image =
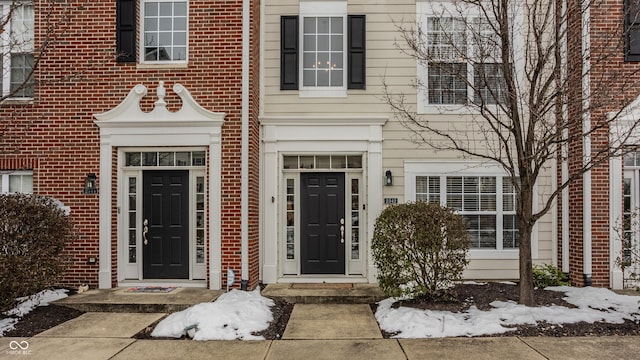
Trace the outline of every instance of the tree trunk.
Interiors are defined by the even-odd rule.
[[[533,209],[533,187],[529,185],[527,181],[523,179],[521,184],[520,201],[517,207],[519,234],[519,277],[520,281],[519,288],[519,303],[528,306],[535,306],[533,279],[532,272],[532,262],[531,243],[533,227],[532,217]]]
[[[529,227],[528,231],[520,227],[519,254],[519,276],[520,280],[519,289],[519,303],[527,306],[531,306],[535,305],[533,280],[532,275],[531,237],[532,228]]]

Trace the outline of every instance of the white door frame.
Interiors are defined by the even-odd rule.
[[[140,84],[136,85],[121,103],[111,110],[98,114],[94,114],[96,124],[100,129],[100,141],[99,206],[99,288],[111,288],[114,281],[112,274],[112,257],[111,246],[113,241],[111,236],[112,226],[111,218],[113,213],[112,194],[113,149],[121,147],[163,147],[202,146],[208,148],[209,158],[207,168],[209,173],[208,180],[208,202],[209,216],[208,220],[209,258],[209,289],[221,289],[221,246],[220,242],[221,182],[220,172],[221,166],[221,128],[224,121],[225,113],[217,113],[206,110],[195,101],[186,88],[179,84],[174,84],[173,91],[182,99],[182,106],[177,112],[171,112],[166,109],[164,84],[162,80],[156,90],[158,99],[153,110],[149,112],[143,112],[140,107],[140,101],[147,93],[147,88]]]
[[[383,181],[382,158],[382,127],[389,118],[385,116],[304,117],[286,117],[264,116],[260,118],[262,134],[261,183],[261,227],[260,232],[261,278],[266,283],[301,280],[308,281],[323,281],[328,279],[321,277],[301,276],[294,279],[283,279],[279,262],[281,243],[284,238],[280,230],[280,217],[283,201],[279,198],[287,194],[282,192],[283,176],[280,160],[283,154],[363,154],[366,161],[363,165],[362,188],[366,190],[361,203],[366,205],[365,213],[367,228],[361,230],[361,245],[364,249],[362,256],[366,261],[363,278],[372,284],[376,281],[375,270],[369,249],[369,239],[373,232],[373,225],[382,208],[382,189]],[[340,281],[340,278],[331,278],[330,281]]]

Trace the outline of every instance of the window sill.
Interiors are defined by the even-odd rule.
[[[34,103],[34,98],[7,98],[0,103],[0,105],[6,106],[21,105],[33,105]]]
[[[188,68],[188,62],[182,62],[178,63],[174,62],[171,62],[167,63],[138,63],[136,67],[138,69],[181,69]]]
[[[347,93],[346,89],[304,89],[299,91],[299,97],[312,98],[312,97],[323,98],[342,98],[347,97]]]

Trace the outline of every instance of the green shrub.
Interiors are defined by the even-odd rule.
[[[377,277],[381,290],[388,296],[406,298],[426,298],[434,300],[450,300],[452,295],[451,288],[454,281],[459,280],[465,267],[468,263],[467,257],[469,237],[464,220],[451,209],[424,202],[398,204],[387,208],[377,217],[372,243],[372,255],[378,271]]]
[[[533,265],[533,281],[534,287],[540,288],[544,288],[550,286],[557,286],[570,285],[566,278],[566,276],[560,269],[555,266],[548,264],[544,264],[540,265]]]
[[[66,259],[64,249],[66,244],[74,238],[73,226],[70,220],[58,206],[50,199],[34,195],[20,194],[14,194],[4,195],[0,194],[0,256],[2,260],[0,264],[0,310],[5,311],[15,306],[17,297],[28,296],[56,284],[65,269]]]

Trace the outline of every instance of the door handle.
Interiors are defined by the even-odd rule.
[[[341,226],[340,227],[341,238],[340,240],[341,244],[344,244],[345,241],[344,236],[345,229],[344,222],[345,224],[344,218],[341,218],[340,221]]]
[[[146,235],[148,232],[148,220],[146,219],[144,219],[143,224],[143,230],[142,235],[143,233],[143,240],[145,246],[146,244],[147,246],[148,242]]]

